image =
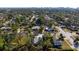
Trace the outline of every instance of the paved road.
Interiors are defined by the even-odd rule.
[[[33,15],[30,21],[31,23],[35,17],[35,15]]]
[[[69,42],[71,47],[74,48],[73,41],[74,43],[74,39],[71,33],[70,32],[66,32],[60,27],[56,27],[60,32],[61,34],[62,32],[63,36],[65,36]]]

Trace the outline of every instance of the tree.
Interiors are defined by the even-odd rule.
[[[64,40],[64,38],[62,34],[60,34],[59,40],[65,41]]]
[[[5,41],[0,35],[0,50],[4,50],[5,48]]]

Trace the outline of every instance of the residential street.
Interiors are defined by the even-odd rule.
[[[61,34],[62,32],[63,36],[65,36],[69,42],[67,42],[70,46],[71,48],[75,48],[74,47],[73,43],[74,45],[73,41],[74,43],[74,38],[72,38],[72,34],[69,32],[65,32],[62,28],[58,27],[56,27],[60,32]],[[70,43],[71,44],[69,44],[69,43]]]

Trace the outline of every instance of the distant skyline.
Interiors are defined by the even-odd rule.
[[[77,0],[0,0],[0,7],[66,7],[75,8],[79,7],[79,1]]]

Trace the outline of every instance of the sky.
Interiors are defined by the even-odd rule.
[[[75,8],[79,7],[79,1],[77,0],[0,0],[0,7],[68,7]]]

